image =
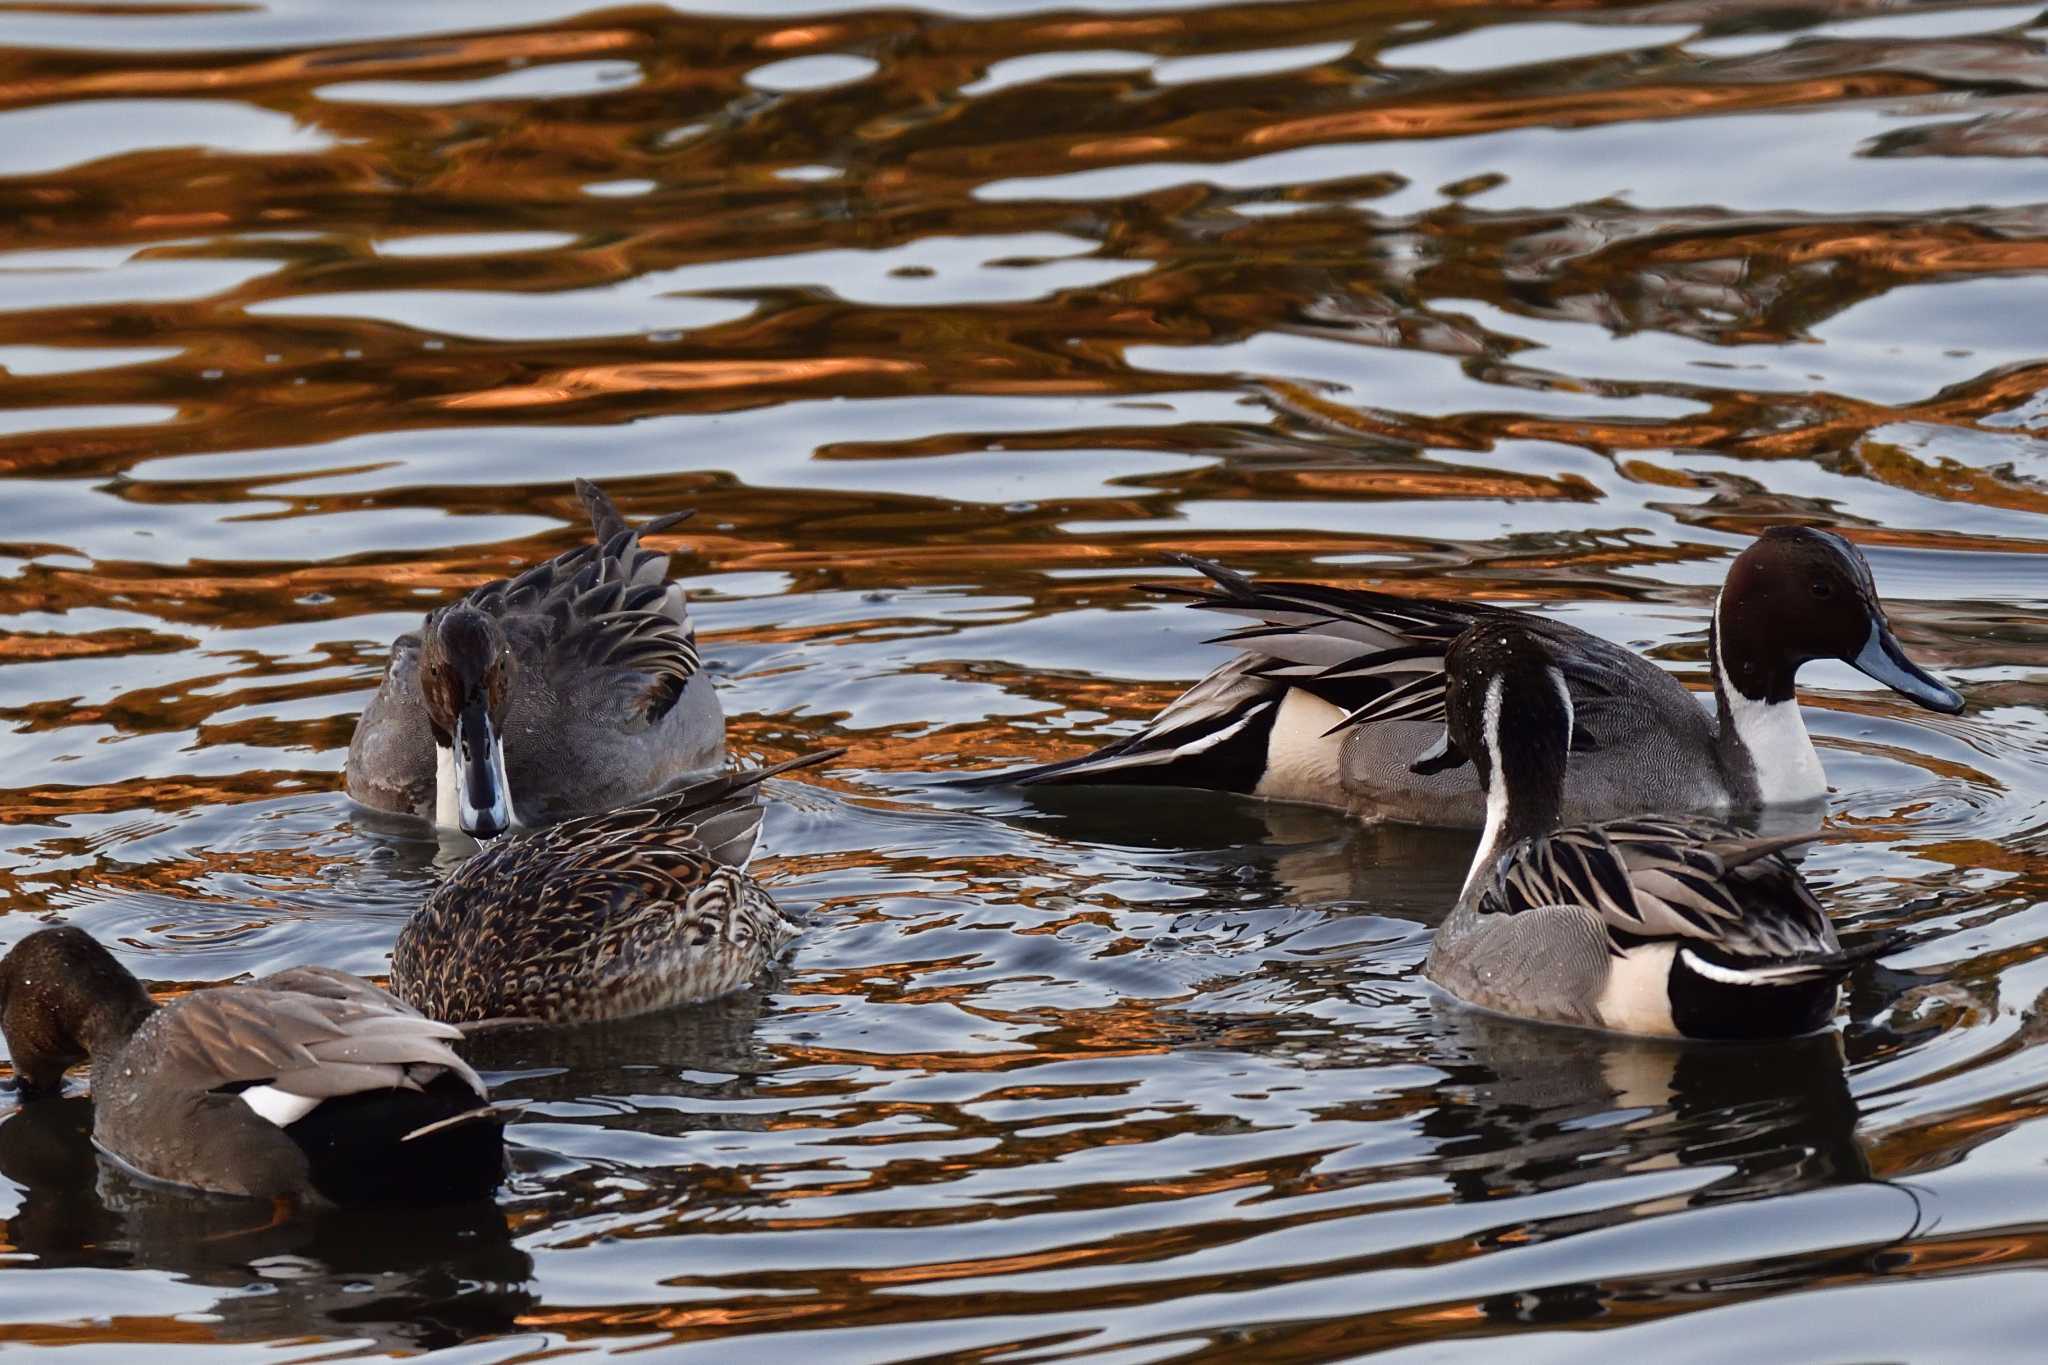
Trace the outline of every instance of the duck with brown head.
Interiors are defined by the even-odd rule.
[[[1640,810],[1735,811],[1818,803],[1826,787],[1793,690],[1799,669],[1815,659],[1838,658],[1924,707],[1949,714],[1962,709],[1962,697],[1909,660],[1892,631],[1863,557],[1851,542],[1831,532],[1789,526],[1768,531],[1736,557],[1715,605],[1712,660],[1717,710],[1710,712],[1678,680],[1640,655],[1548,616],[1474,603],[1287,582],[1257,582],[1206,561],[1180,556],[1214,585],[1161,589],[1193,598],[1195,607],[1254,620],[1219,638],[1242,651],[1169,705],[1142,730],[1077,759],[969,780],[987,783],[1093,782],[1208,787],[1347,808],[1362,818],[1436,825],[1479,824],[1486,814],[1482,790],[1469,770],[1417,773],[1411,763],[1441,734],[1446,649],[1463,631],[1478,623],[1505,622],[1536,635],[1549,650],[1573,702],[1572,765],[1562,794],[1568,818],[1602,818]]]
[[[483,838],[505,833],[513,823],[503,740],[514,662],[504,630],[494,617],[460,602],[429,615],[421,636],[419,684],[435,749],[436,823]]]
[[[93,1140],[106,1153],[144,1176],[201,1190],[267,1199],[291,1206],[390,1201],[447,1202],[487,1197],[505,1175],[503,1129],[508,1113],[491,1107],[481,1080],[451,1047],[462,1031],[434,1021],[364,980],[324,968],[299,967],[245,984],[192,992],[161,1008],[101,943],[69,926],[40,929],[20,941],[0,961],[0,1022],[24,1098],[56,1094],[70,1065],[92,1061]]]
[[[1838,659],[1927,709],[1953,715],[1965,705],[1960,694],[1912,662],[1893,633],[1866,560],[1852,543],[1833,533],[1806,526],[1771,528],[1736,558],[1716,603],[1711,634],[1721,760],[1736,785],[1755,792],[1755,804],[1774,805],[1818,801],[1825,793],[1825,778],[1799,710],[1795,683],[1801,667],[1816,660]]]
[[[668,577],[668,555],[644,548],[641,539],[685,519],[682,512],[630,527],[602,491],[581,479],[576,486],[591,520],[595,541],[506,579],[477,588],[396,641],[383,680],[366,707],[351,742],[345,778],[349,797],[376,810],[415,816],[480,837],[618,807],[715,770],[724,762],[724,720],[717,696],[703,673],[685,595]]]

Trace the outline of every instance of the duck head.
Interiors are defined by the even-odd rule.
[[[1564,785],[1574,722],[1574,706],[1567,682],[1543,641],[1517,623],[1497,620],[1474,624],[1455,640],[1445,655],[1445,730],[1442,740],[1411,762],[1411,770],[1423,774],[1445,771],[1472,762],[1486,792],[1486,826],[1466,885],[1490,866],[1499,852],[1519,840],[1549,834],[1561,824]]]
[[[25,1097],[58,1092],[65,1070],[126,1039],[156,1007],[144,988],[102,945],[80,929],[66,926],[40,929],[17,943],[0,962],[0,1031],[4,1031],[20,1091]]]
[[[1815,659],[1838,659],[1928,709],[1951,715],[1964,709],[1961,695],[1912,662],[1891,630],[1866,560],[1852,543],[1833,533],[1809,527],[1776,527],[1765,532],[1734,561],[1715,609],[1715,642],[1725,679],[1745,700],[1770,704],[1792,701],[1798,668]]]
[[[503,734],[514,664],[503,627],[495,617],[462,603],[430,614],[423,633],[420,667],[421,690],[436,749],[436,820],[482,840],[505,833],[512,825],[513,814],[503,751]]]
[[[1553,831],[1565,798],[1565,766],[1571,756],[1572,692],[1543,641],[1511,620],[1491,620],[1468,627],[1444,654],[1444,738],[1408,765],[1418,774],[1435,774],[1468,762],[1479,770],[1479,781],[1487,790],[1487,825],[1517,839]]]

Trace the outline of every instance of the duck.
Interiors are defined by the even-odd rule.
[[[1447,648],[1475,623],[1512,623],[1542,639],[1572,692],[1575,722],[1564,806],[1568,819],[1599,819],[1645,810],[1728,813],[1819,804],[1827,791],[1825,775],[1802,718],[1794,684],[1801,666],[1817,659],[1839,659],[1930,711],[1954,715],[1964,698],[1909,659],[1890,626],[1867,562],[1853,543],[1826,529],[1787,525],[1769,529],[1735,557],[1715,602],[1709,636],[1715,710],[1710,713],[1676,678],[1635,652],[1552,618],[1487,604],[1426,599],[1298,582],[1260,582],[1191,555],[1172,556],[1207,577],[1206,586],[1160,585],[1150,590],[1191,599],[1194,607],[1253,619],[1216,640],[1240,650],[1134,733],[1083,756],[1027,769],[969,776],[967,784],[1114,783],[1199,787],[1343,808],[1368,822],[1477,826],[1486,818],[1481,786],[1469,769],[1417,774],[1411,763],[1440,734]]]
[[[337,970],[303,965],[247,983],[196,990],[162,1006],[92,935],[74,926],[50,926],[23,937],[0,960],[0,1018],[20,1095],[27,1101],[60,1094],[68,1067],[91,1061],[92,1137],[103,1153],[144,1177],[200,1191],[268,1200],[280,1210],[391,1202],[456,1202],[489,1197],[506,1175],[504,1127],[515,1111],[492,1106],[482,1080],[453,1048],[463,1031],[425,1017],[373,983]]]
[[[693,515],[684,510],[630,526],[598,486],[580,478],[573,484],[591,522],[594,541],[517,574],[484,585],[427,615],[419,630],[398,636],[379,685],[357,723],[346,760],[345,789],[350,799],[373,810],[413,817],[480,839],[630,803],[724,764],[724,717],[702,666],[684,590],[669,579],[669,557],[641,543]]]
[[[1414,760],[1425,771],[1473,765],[1486,794],[1486,821],[1460,897],[1435,933],[1424,970],[1426,978],[1466,1004],[1521,1018],[1643,1035],[1721,1040],[1793,1037],[1818,1030],[1833,1016],[1840,981],[1889,939],[1845,950],[1819,901],[1783,851],[1821,836],[1815,831],[1756,838],[1709,816],[1645,814],[1594,823],[1566,824],[1561,814],[1576,709],[1573,690],[1546,635],[1519,620],[1475,622],[1453,642],[1445,657],[1445,719],[1437,744]]]
[[[757,791],[765,779],[839,757],[845,750],[831,748],[752,770],[719,774],[647,802],[494,840],[440,882],[400,931],[390,961],[393,993],[433,1017],[463,1024],[580,1024],[617,1019],[716,998],[744,986],[798,934],[798,925],[744,869],[763,818]]]

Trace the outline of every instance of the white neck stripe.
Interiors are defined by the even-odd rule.
[[[1483,739],[1486,749],[1486,820],[1483,833],[1460,895],[1462,901],[1482,876],[1490,870],[1499,850],[1507,818],[1510,799],[1500,761],[1499,727],[1503,700],[1504,678],[1497,674],[1489,680],[1482,711]]]
[[[1748,755],[1756,779],[1760,799],[1765,805],[1804,804],[1825,797],[1826,778],[1803,721],[1797,698],[1775,703],[1748,697],[1734,684],[1725,665],[1721,612],[1725,589],[1715,603],[1713,665],[1716,690],[1734,734],[1723,738],[1724,743],[1732,738]]]

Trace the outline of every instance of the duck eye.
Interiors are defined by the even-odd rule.
[[[1818,598],[1828,598],[1832,596],[1833,589],[1831,584],[1823,580],[1816,580],[1810,584],[1812,594]]]

